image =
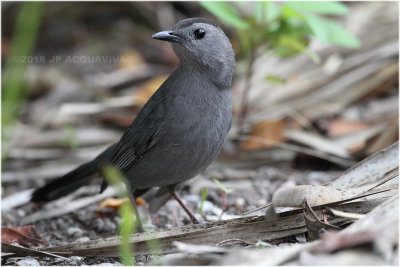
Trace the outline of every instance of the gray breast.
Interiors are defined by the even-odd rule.
[[[158,138],[157,144],[144,155],[127,173],[133,187],[139,188],[143,188],[155,186],[163,186],[184,181],[192,178],[207,167],[215,158],[221,150],[224,140],[229,129],[231,117],[231,98],[229,90],[223,91],[215,91],[217,88],[208,88],[216,94],[211,97],[204,89],[202,94],[196,93],[196,97],[190,96],[188,90],[183,95],[176,92],[176,95],[170,95],[170,101],[166,103],[169,105],[163,125]]]

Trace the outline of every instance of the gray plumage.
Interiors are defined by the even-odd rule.
[[[235,64],[234,54],[229,40],[222,30],[209,20],[201,18],[193,18],[179,21],[172,30],[154,34],[153,38],[171,42],[174,50],[179,59],[180,64],[149,100],[129,127],[118,143],[111,146],[91,162],[82,165],[73,171],[37,190],[33,195],[33,201],[46,201],[54,199],[73,191],[73,183],[81,185],[83,180],[87,178],[89,173],[99,172],[104,165],[110,163],[125,174],[133,192],[153,187],[173,186],[192,178],[205,169],[216,157],[220,151],[231,124],[231,94],[230,90]]]

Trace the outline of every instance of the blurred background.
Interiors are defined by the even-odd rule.
[[[36,188],[94,157],[111,143],[116,142],[149,98],[179,63],[169,43],[152,40],[151,34],[170,29],[181,19],[192,17],[206,17],[216,22],[228,35],[235,51],[237,66],[232,88],[233,100],[233,124],[223,150],[215,163],[185,187],[181,193],[192,208],[203,215],[204,220],[228,219],[270,202],[273,192],[282,185],[324,184],[355,163],[398,140],[398,2],[392,2],[182,2],[28,2],[2,2],[2,198]],[[97,216],[89,212],[97,209],[97,204],[73,212],[82,222],[92,215],[93,225],[87,225],[91,239],[96,233],[115,234],[117,220],[106,216]],[[151,223],[157,228],[183,225],[189,220],[171,200],[157,214],[149,215]],[[17,206],[2,206],[3,225],[17,225],[22,217],[33,211],[31,205]],[[54,232],[63,225],[74,224],[69,216],[59,225],[37,224],[47,242],[74,241],[83,236],[44,233],[51,227]],[[96,194],[100,181],[96,180],[80,194]]]

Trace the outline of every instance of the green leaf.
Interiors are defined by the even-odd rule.
[[[230,26],[235,27],[241,29],[247,29],[251,26],[246,21],[239,17],[239,16],[231,6],[226,2],[201,1],[200,4],[211,13],[213,14],[224,23]]]
[[[232,189],[229,189],[225,188],[219,180],[215,178],[213,178],[213,180],[221,189],[223,191],[227,194],[231,193],[232,191]]]
[[[270,83],[275,84],[281,85],[285,83],[285,80],[278,76],[270,75],[269,75],[265,77],[265,80]]]
[[[203,208],[204,202],[205,201],[208,194],[208,188],[206,188],[202,190],[201,202],[200,203],[199,212],[202,216],[203,212]]]
[[[248,34],[246,34],[246,31],[240,30],[238,30],[237,33],[238,33],[243,51],[249,51],[251,49],[251,45]]]
[[[296,11],[307,11],[321,14],[340,15],[349,14],[349,10],[346,5],[342,4],[341,2],[329,1],[311,1],[313,2],[305,1],[295,1],[291,2],[285,3],[285,5]]]
[[[261,24],[263,23],[265,19],[264,10],[264,6],[266,3],[260,1],[256,1],[255,3],[254,1],[254,16],[256,20],[257,24]]]
[[[62,146],[67,146],[71,148],[75,148],[79,147],[79,142],[76,130],[77,129],[73,127],[68,125],[69,126],[64,127],[63,131],[64,131],[63,137],[60,142]]]
[[[298,18],[302,19],[302,15],[298,12],[286,5],[282,5],[282,14],[286,19],[291,18]]]
[[[353,48],[357,48],[361,45],[359,40],[349,32],[341,26],[335,22],[331,20],[322,18],[316,15],[311,14],[307,12],[303,13],[303,17],[313,31],[315,37],[319,40],[324,43],[331,43],[344,46]]]
[[[125,266],[133,266],[133,261],[132,259],[134,255],[132,246],[130,242],[130,235],[135,233],[136,219],[133,212],[132,207],[129,203],[123,203],[119,209],[119,214],[121,219],[121,223],[119,225],[119,234],[121,237],[121,242],[119,246],[119,251],[122,262]]]
[[[282,14],[280,7],[279,9],[274,2],[265,2],[264,6],[265,6],[267,21],[270,22],[275,19]]]
[[[310,27],[315,37],[319,40],[324,43],[328,42],[329,38],[329,34],[326,23],[320,17],[307,12],[303,13],[303,18],[307,23]]]
[[[298,52],[301,52],[307,48],[306,44],[302,43],[302,42],[291,37],[287,35],[282,35],[279,39],[279,45],[285,46],[290,48]]]

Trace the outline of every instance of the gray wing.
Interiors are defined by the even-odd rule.
[[[142,109],[134,121],[129,127],[118,143],[113,155],[112,156],[110,162],[114,167],[123,172],[124,172],[132,166],[138,160],[152,147],[157,143],[157,138],[163,123],[163,117],[165,113],[165,104],[160,94],[159,89],[150,99]]]

